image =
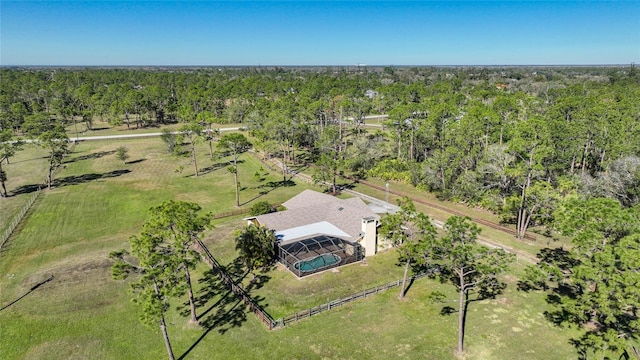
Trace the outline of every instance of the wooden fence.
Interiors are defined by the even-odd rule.
[[[219,219],[223,218],[228,217],[245,214],[250,212],[252,210],[249,208],[242,208],[240,209],[239,209],[227,212],[219,213],[213,215],[213,219]]]
[[[37,198],[40,195],[41,189],[40,185],[35,193],[31,196],[25,205],[18,214],[13,220],[5,231],[2,237],[2,240],[0,244],[0,250],[4,246],[18,225],[22,220]]]
[[[206,247],[200,240],[196,240],[196,249],[201,255],[204,260],[210,265],[212,269],[219,274],[222,280],[234,294],[240,297],[243,301],[260,320],[271,330],[275,328],[275,322],[271,316],[257,303],[251,298],[249,294],[234,281],[227,273],[221,265],[212,255]]]
[[[220,275],[222,280],[234,294],[238,295],[257,317],[271,330],[284,326],[291,323],[323,312],[328,311],[353,301],[359,300],[402,285],[402,279],[397,280],[381,285],[370,288],[358,293],[342,298],[334,300],[324,304],[297,312],[293,314],[276,320],[267,312],[242,288],[228,275],[222,266],[212,255],[206,247],[200,240],[196,240],[196,249],[202,257],[211,267],[216,272]],[[429,272],[426,272],[407,278],[411,281],[427,276]]]
[[[284,326],[290,323],[318,314],[322,312],[331,310],[335,308],[354,301],[359,300],[386,290],[397,287],[402,285],[402,278],[388,283],[373,287],[356,294],[348,296],[344,298],[334,300],[324,304],[297,312],[294,314],[276,320],[276,327]],[[410,281],[427,276],[428,273],[421,273],[413,276],[407,279]]]
[[[7,228],[0,239],[0,250],[3,247],[15,230],[33,204],[37,198],[41,193],[42,186],[46,187],[49,179],[45,176],[43,181],[43,185],[38,185],[38,189],[36,191],[27,202],[10,224],[9,228]],[[61,170],[61,166],[57,166],[52,173],[52,177],[54,176]],[[76,145],[76,141],[73,141],[68,151],[70,153],[73,151]]]

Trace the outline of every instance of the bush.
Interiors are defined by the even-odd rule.
[[[126,164],[126,162],[129,157],[127,148],[123,146],[121,146],[116,149],[116,157],[118,160],[123,162],[123,164]]]
[[[390,180],[402,182],[406,183],[410,183],[411,179],[411,173],[410,168],[407,162],[401,160],[393,159],[386,159],[381,161],[373,168],[368,171],[368,175],[377,178],[385,180]]]
[[[266,201],[261,201],[256,203],[251,207],[252,208],[250,212],[252,216],[255,216],[270,213],[275,211],[275,209],[273,205]]]

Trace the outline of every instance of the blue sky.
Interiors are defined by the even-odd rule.
[[[619,64],[640,63],[640,2],[600,1],[596,2],[534,1],[447,2],[427,1],[392,2],[382,1],[361,2],[235,1],[218,2],[202,1],[2,1],[0,5],[0,65],[352,65],[356,64],[379,65],[510,65]]]

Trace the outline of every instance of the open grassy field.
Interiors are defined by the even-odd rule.
[[[128,237],[139,232],[147,216],[147,209],[168,199],[196,201],[207,211],[218,213],[234,209],[233,180],[222,160],[208,161],[206,148],[202,146],[199,159],[203,174],[195,179],[188,158],[177,159],[169,155],[159,138],[122,141],[79,143],[58,177],[55,189],[45,192],[21,227],[0,254],[0,308],[25,294],[23,298],[0,312],[0,354],[2,359],[160,359],[166,356],[159,329],[146,327],[138,321],[139,308],[131,303],[127,282],[115,281],[110,278],[108,252],[127,246]],[[176,299],[168,313],[168,327],[177,359],[452,359],[455,344],[457,317],[442,311],[445,306],[455,307],[455,288],[427,279],[418,280],[411,286],[406,301],[397,301],[397,291],[393,290],[321,314],[276,331],[268,331],[202,264],[196,272],[196,289],[202,326],[189,325],[184,315],[186,299]],[[541,294],[516,292],[515,285],[521,265],[515,264],[512,274],[504,278],[509,284],[505,293],[496,299],[471,303],[467,322],[466,359],[565,359],[575,357],[573,348],[567,343],[572,331],[555,328],[541,314],[548,306]],[[261,284],[250,289],[252,295],[276,318],[401,277],[394,251],[388,251],[368,260],[366,266],[356,264],[301,279],[278,267],[260,275]],[[259,199],[278,204],[310,186],[303,183],[287,187],[273,187],[281,179],[279,173],[268,174],[254,157],[244,154],[240,165],[241,203],[248,207]],[[232,268],[235,257],[233,232],[244,225],[240,216],[215,221],[216,228],[206,233],[205,242],[220,261]],[[131,158],[126,166],[116,160],[113,152],[119,146],[128,147]],[[431,303],[428,295],[437,290],[447,294],[447,303]],[[42,155],[24,153],[21,161],[33,164],[33,174]],[[34,181],[25,175],[12,186],[20,186]],[[32,287],[52,275],[54,279],[31,291]],[[253,176],[257,171],[264,177],[263,181]]]
[[[6,185],[9,196],[8,198],[0,199],[0,234],[3,233],[15,216],[26,203],[39,184],[43,184],[46,174],[47,165],[46,152],[40,148],[34,145],[25,145],[22,151],[17,152],[16,156],[12,157],[9,164],[3,164],[3,169],[7,174],[7,180]]]
[[[180,126],[180,124],[171,124],[159,126],[136,127],[135,123],[132,121],[130,130],[129,128],[128,130],[126,124],[114,126],[105,121],[100,121],[100,118],[95,118],[91,130],[87,129],[85,124],[78,118],[76,124],[72,123],[66,126],[66,130],[70,139],[75,140],[76,136],[81,137],[113,135],[135,134],[152,133],[160,132],[165,128],[175,132]],[[213,128],[237,128],[243,126],[243,124],[235,123],[237,124],[214,124]],[[131,118],[134,119],[135,115]]]

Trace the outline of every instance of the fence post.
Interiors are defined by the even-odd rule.
[[[40,193],[40,186],[31,197],[13,220],[10,225],[5,231],[2,237],[0,244],[0,250],[4,246],[7,241],[19,224],[30,208],[33,204],[35,200]]]
[[[199,251],[200,255],[205,258],[215,272],[220,276],[222,280],[234,294],[238,295],[254,314],[260,318],[260,319],[270,330],[274,328],[274,320],[267,312],[263,310],[261,306],[254,301],[243,288],[238,285],[226,272],[200,240],[196,239],[196,244],[195,248]]]

